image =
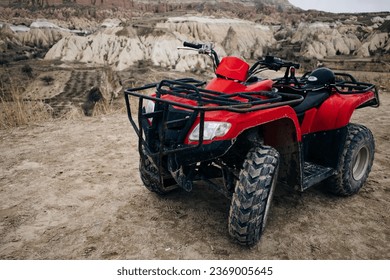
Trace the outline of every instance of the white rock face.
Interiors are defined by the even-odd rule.
[[[59,41],[62,37],[66,36],[69,32],[59,29],[47,28],[30,28],[29,31],[25,32],[18,32],[17,35],[18,38],[23,45],[27,45],[31,46],[42,47],[46,48],[52,46],[54,43]]]
[[[49,50],[45,57],[47,59],[58,59],[64,61],[76,61],[94,65],[111,65],[117,70],[121,70],[133,65],[136,61],[145,59],[145,55],[144,48],[137,38],[129,38],[106,34],[100,32],[100,33],[83,37],[71,34],[63,38]]]
[[[370,56],[370,52],[374,52],[378,50],[379,49],[384,49],[388,54],[390,51],[390,37],[389,33],[373,33],[373,34],[369,36],[361,46],[357,52],[357,55],[365,57],[369,57]]]
[[[322,59],[326,57],[338,55],[356,55],[362,57],[367,57],[376,52],[390,51],[390,39],[388,33],[380,32],[373,26],[362,27],[353,21],[345,22],[328,22],[300,23],[296,28],[290,27],[285,27],[281,30],[274,29],[270,26],[260,25],[250,21],[235,19],[190,16],[172,17],[158,23],[154,26],[141,26],[135,27],[127,26],[117,19],[106,19],[96,33],[86,36],[78,36],[69,32],[57,34],[54,28],[38,29],[33,29],[20,35],[22,42],[31,41],[45,46],[62,37],[49,51],[46,55],[45,59],[58,59],[64,61],[77,61],[94,65],[105,65],[110,66],[115,70],[123,70],[132,66],[140,61],[150,60],[154,65],[182,71],[211,68],[211,60],[206,56],[191,52],[177,49],[184,41],[195,42],[211,42],[215,44],[215,49],[220,56],[232,55],[241,57],[247,60],[263,56],[266,48],[272,48],[278,44],[282,50],[284,46],[293,45],[297,55],[310,58]],[[360,41],[357,35],[362,33],[371,34]],[[374,22],[379,22],[383,19],[375,18]],[[280,37],[278,42],[274,36]]]
[[[333,24],[317,22],[312,24],[304,23],[300,23],[292,38],[291,43],[297,43],[301,42],[301,51],[303,56],[321,59],[327,56],[333,56],[339,54],[347,55],[351,54],[361,46],[361,42],[354,33],[353,29],[349,30],[341,27],[337,24]]]
[[[11,29],[10,25],[4,24],[2,24],[0,28],[0,52],[4,52],[4,54],[7,50],[7,45],[9,44],[17,46],[21,46],[22,45],[20,41],[16,38],[16,33]]]
[[[132,66],[138,61],[145,60],[151,60],[153,64],[168,68],[173,68],[180,71],[186,71],[195,68],[207,68],[211,61],[206,57],[187,52],[177,50],[177,46],[182,46],[183,41],[198,42],[212,42],[216,44],[215,48],[221,56],[228,54],[248,58],[256,57],[263,55],[263,48],[275,42],[272,30],[266,26],[256,25],[252,22],[235,19],[217,19],[202,17],[175,17],[156,25],[155,30],[162,31],[156,35],[152,32],[148,35],[136,36],[134,30],[127,36],[117,36],[118,32],[122,31],[124,27],[107,27],[91,35],[84,37],[69,34],[52,47],[46,55],[45,59],[59,59],[65,61],[78,61],[93,64],[103,64],[110,65],[116,70],[122,70]]]
[[[30,27],[24,26],[19,26],[2,24],[0,28],[0,33],[4,36],[1,36],[0,41],[0,46],[2,41],[6,44],[6,42],[21,46],[26,45],[32,47],[44,48],[48,48],[57,42],[63,37],[72,32],[67,29],[61,28],[54,24],[44,20],[40,20],[32,23]],[[1,51],[6,51],[6,47],[5,49]],[[7,39],[4,41],[5,37]]]

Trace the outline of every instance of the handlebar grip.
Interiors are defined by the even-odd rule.
[[[185,41],[183,44],[184,47],[188,47],[196,49],[200,49],[202,48],[202,44],[196,44],[188,42]]]
[[[298,63],[293,63],[293,67],[297,69],[301,68],[300,67],[300,64]]]

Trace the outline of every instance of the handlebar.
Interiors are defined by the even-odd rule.
[[[266,56],[264,60],[259,62],[261,63],[260,64],[267,66],[269,69],[274,70],[278,70],[283,67],[293,67],[297,69],[301,68],[300,67],[300,64],[282,60],[282,59],[276,57],[270,56]]]
[[[286,68],[284,76],[282,80],[287,83],[288,81],[292,80],[296,83],[299,84],[295,76],[295,69],[299,69],[301,64],[288,61],[285,61],[279,58],[272,56],[265,56],[265,58],[264,59],[260,59],[255,63],[251,67],[248,72],[248,80],[253,76],[265,70],[272,70],[277,71],[281,69],[282,68]]]
[[[196,49],[201,49],[203,46],[203,44],[196,44],[188,42],[185,41],[183,44],[184,47],[188,47]]]
[[[183,44],[184,47],[186,47],[198,50],[199,53],[202,54],[206,54],[213,58],[214,68],[215,68],[218,66],[220,61],[219,60],[217,53],[214,51],[212,43],[206,44],[203,43],[197,44],[184,41]]]
[[[285,76],[287,77],[291,67],[292,68],[299,69],[301,64],[282,60],[282,59],[272,56],[265,56],[265,58],[259,60],[249,69],[248,76],[250,76],[259,72],[266,69],[273,70],[277,71],[284,67],[287,67]],[[208,44],[200,43],[193,43],[184,41],[182,46],[192,49],[197,50],[201,54],[206,54],[212,57],[214,62],[214,67],[217,67],[219,64],[219,59],[217,53],[214,51],[212,42]]]

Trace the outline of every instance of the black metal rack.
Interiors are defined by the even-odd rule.
[[[286,77],[282,78],[278,78],[274,80],[276,82],[278,89],[286,91],[291,93],[300,94],[305,94],[311,91],[315,91],[326,90],[333,91],[343,95],[364,94],[373,90],[375,98],[366,103],[363,107],[367,106],[378,107],[380,104],[378,91],[375,85],[370,83],[361,82],[357,81],[355,77],[350,74],[341,72],[334,72],[337,81],[333,84],[317,85],[308,86],[307,83],[308,82],[307,77],[311,72],[307,72],[301,77],[296,77],[292,83],[297,85],[289,85],[290,80],[286,80]]]
[[[164,80],[158,83],[149,84],[141,87],[129,88],[124,92],[128,117],[139,139],[139,149],[142,146],[148,149],[148,155],[161,157],[173,153],[196,149],[203,145],[204,140],[203,134],[205,113],[208,111],[215,111],[222,110],[239,113],[246,113],[287,105],[296,105],[302,101],[303,97],[300,95],[270,91],[239,92],[230,94],[209,90],[202,88],[205,83],[191,78],[186,79],[170,80]],[[158,132],[159,144],[158,152],[151,151],[149,146],[144,139],[144,127],[147,127],[147,120],[152,118],[158,118],[160,123],[158,127],[155,123],[149,124],[150,129]],[[197,117],[199,117],[200,123],[199,139],[197,145],[185,146],[181,145],[190,128]],[[177,145],[170,147],[165,144],[167,130],[181,124],[183,128],[178,138]],[[189,114],[181,119],[171,120],[168,119],[168,109],[173,107],[181,108]],[[130,103],[130,96],[138,97],[138,124],[133,118]],[[153,112],[145,112],[143,108],[144,106],[144,99],[154,101],[155,107]],[[184,99],[190,102],[178,102],[171,99],[162,98],[167,95]],[[155,96],[146,95],[144,91],[155,87]]]
[[[380,104],[378,91],[375,85],[370,83],[358,82],[352,75],[345,73],[335,72],[336,79],[336,83],[335,84],[332,88],[337,92],[341,94],[363,94],[368,92],[369,91],[373,91],[375,96],[375,99],[368,105],[367,106],[379,107]]]
[[[187,109],[192,110],[212,111],[223,110],[239,113],[245,113],[287,105],[296,105],[302,101],[302,97],[292,94],[273,91],[262,91],[240,92],[229,94],[205,89],[200,87],[205,83],[194,79],[188,78],[187,79],[169,80],[163,80],[158,83],[149,84],[144,86],[125,90],[125,96],[127,104],[129,95],[143,99],[147,99],[160,102],[164,102]],[[185,103],[181,103],[161,98],[165,95],[170,95],[190,100],[196,101],[196,106]],[[140,92],[145,90],[156,87],[156,97],[148,96]],[[242,100],[234,99],[238,97]]]

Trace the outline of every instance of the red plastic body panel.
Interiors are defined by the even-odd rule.
[[[301,134],[299,126],[299,123],[294,110],[289,106],[282,106],[279,107],[251,112],[247,113],[237,113],[226,111],[215,111],[207,112],[205,116],[205,121],[223,121],[228,122],[232,124],[231,128],[225,136],[221,137],[216,137],[211,141],[223,140],[233,139],[238,137],[244,130],[264,124],[269,123],[273,121],[282,119],[286,119],[290,120],[295,127],[296,131],[296,135],[297,141],[301,141]],[[196,144],[198,141],[189,141],[187,137],[185,144]],[[199,118],[194,124],[190,131],[192,131],[199,122]],[[204,145],[210,143],[210,141],[204,141]]]
[[[247,74],[249,69],[249,65],[244,61],[239,58],[235,57],[224,57],[221,61],[216,70],[216,74],[224,77],[229,79],[236,80],[243,82],[247,79]]]
[[[298,120],[294,110],[289,105],[245,113],[238,113],[222,110],[205,112],[205,121],[225,121],[231,123],[232,126],[228,133],[222,137],[217,137],[210,141],[204,141],[204,144],[208,144],[213,141],[234,139],[245,130],[277,120],[286,119],[290,121],[296,132],[296,140],[301,142],[301,134]],[[248,87],[240,83],[234,81],[221,78],[213,78],[206,87],[207,89],[220,92],[228,93],[256,91],[271,91],[273,80],[265,80],[252,84]],[[165,96],[163,97],[175,102],[196,106],[196,101],[174,96]],[[197,144],[197,141],[188,141],[189,134],[185,140],[185,144]],[[191,132],[199,123],[199,117],[194,123],[190,130]],[[177,109],[186,110],[186,109],[178,107]]]
[[[262,81],[248,85],[245,90],[246,91],[271,91],[273,83],[273,81],[271,80],[264,80]]]
[[[272,88],[273,80],[265,80],[252,84],[248,87],[240,83],[230,80],[219,78],[213,78],[210,82],[206,87],[206,89],[219,92],[228,93],[226,94],[233,93],[242,92],[265,91],[270,91]],[[179,103],[187,104],[193,106],[197,105],[196,101],[183,98],[175,96],[164,96],[161,98],[165,99],[166,98],[172,101]],[[185,110],[184,108],[176,107],[179,109]],[[235,99],[240,99],[239,97],[235,97]],[[155,94],[152,95],[155,96]],[[209,105],[212,106],[212,104]]]
[[[374,98],[374,92],[370,91],[366,93],[352,94],[340,94],[336,92],[331,95],[318,109],[314,108],[307,111],[301,127],[302,134],[306,134],[311,133],[336,129],[346,126],[350,121],[352,115],[355,109],[366,102]]]
[[[222,137],[215,137],[212,141],[234,139],[245,130],[254,127],[277,120],[284,119],[289,119],[295,128],[297,137],[296,141],[301,141],[301,134],[298,120],[294,110],[289,106],[283,106],[279,107],[245,113],[238,113],[220,110],[207,112],[205,115],[205,121],[225,121],[231,123],[232,127],[226,135]],[[206,89],[228,93],[251,91],[267,91],[271,90],[273,81],[271,80],[264,80],[247,87],[245,85],[233,81],[220,78],[215,78],[207,85]],[[198,142],[189,141],[187,137],[185,144],[194,144]],[[199,118],[190,130],[191,132],[199,122]],[[204,141],[204,144],[210,143],[211,141]],[[187,99],[186,103],[189,103]]]
[[[206,88],[206,89],[225,93],[229,93],[242,92],[246,90],[246,88],[243,84],[235,82],[232,80],[228,80],[220,78],[213,78],[209,83]]]
[[[259,82],[246,86],[240,83],[235,82],[235,81],[223,79],[221,78],[213,78],[206,87],[206,89],[226,93],[244,92],[255,91],[270,91],[272,88],[273,81],[271,80],[263,80]]]
[[[258,126],[268,124],[274,121],[283,120],[295,134],[294,139],[300,143],[302,139],[302,135],[323,131],[338,129],[347,125],[355,109],[375,97],[374,91],[370,91],[366,93],[350,94],[341,94],[335,91],[331,95],[319,108],[313,108],[306,111],[301,126],[293,108],[289,106],[283,106],[244,113],[239,113],[221,110],[213,111],[207,111],[205,114],[205,121],[225,121],[231,123],[231,127],[227,134],[221,137],[217,137],[210,141],[204,141],[204,144],[208,144],[214,141],[235,139],[245,130]],[[265,80],[245,86],[245,84],[231,80],[218,77],[211,80],[206,89],[219,92],[228,93],[262,91],[270,91],[272,88],[273,80]],[[162,96],[174,102],[197,106],[196,101],[174,96]],[[197,141],[188,141],[189,134],[185,140],[185,144],[197,144]],[[199,122],[199,116],[189,131],[191,132]],[[270,126],[263,126],[267,131],[271,131]],[[276,133],[271,133],[267,137],[271,137]],[[187,110],[181,107],[176,109]],[[238,99],[241,97],[233,97]],[[285,129],[280,127],[277,129]],[[213,104],[208,105],[213,107]],[[281,124],[281,121],[276,124]]]

